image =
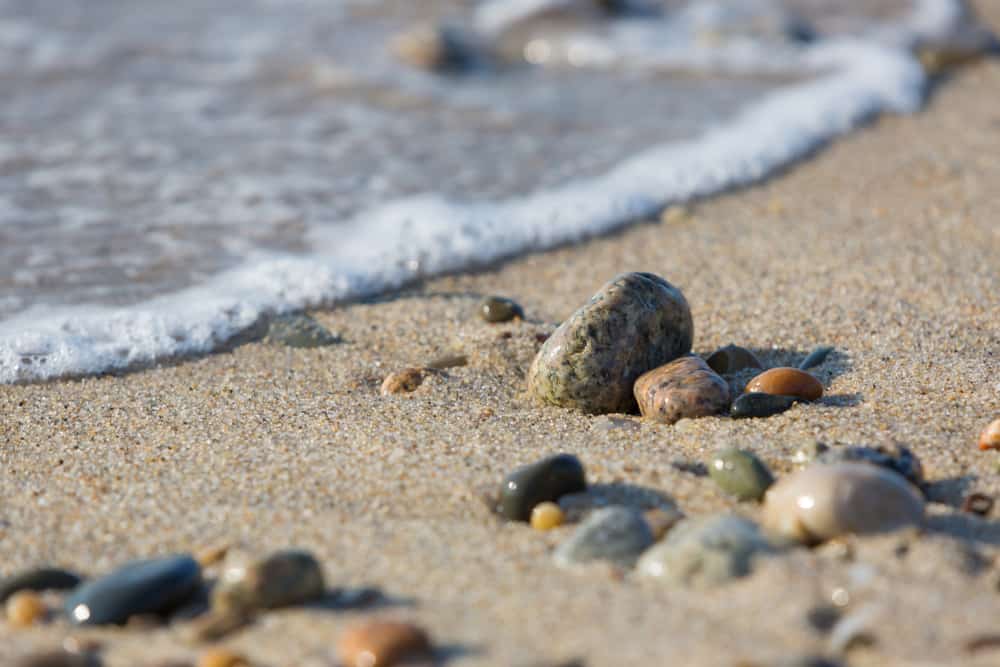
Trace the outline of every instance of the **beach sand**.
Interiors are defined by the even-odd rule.
[[[992,60],[958,70],[937,87],[925,112],[910,117],[884,117],[762,185],[693,205],[688,212],[585,243],[513,260],[490,270],[441,278],[378,300],[315,314],[346,342],[317,350],[294,350],[254,342],[228,352],[132,374],[30,386],[0,386],[0,528],[3,572],[48,563],[99,574],[128,559],[238,542],[263,551],[294,546],[310,549],[323,561],[330,587],[377,585],[386,599],[376,606],[352,610],[300,608],[274,612],[225,641],[260,665],[291,666],[328,655],[344,627],[374,615],[413,620],[425,627],[453,665],[552,665],[578,657],[587,665],[769,665],[779,658],[824,653],[830,638],[808,624],[807,613],[844,588],[851,599],[843,613],[868,618],[869,644],[850,651],[850,665],[999,664],[1000,647],[969,649],[969,640],[996,635],[1000,601],[1000,514],[985,521],[957,510],[967,492],[1000,493],[1000,456],[976,449],[978,433],[1000,410],[1000,62]],[[511,468],[558,451],[578,454],[601,493],[632,503],[672,503],[691,516],[730,511],[756,518],[760,507],[724,498],[697,465],[721,444],[752,448],[780,475],[795,469],[793,454],[803,443],[876,444],[891,438],[908,446],[924,461],[930,496],[928,530],[793,552],[761,563],[752,576],[713,590],[679,590],[596,566],[573,571],[555,568],[549,553],[573,527],[543,533],[497,520],[482,499]],[[731,342],[754,349],[769,366],[796,362],[816,344],[836,345],[835,355],[816,372],[828,389],[825,399],[765,420],[698,419],[672,426],[592,416],[532,404],[524,395],[524,372],[546,334],[617,272],[651,270],[682,288],[694,312],[697,354]],[[201,649],[180,643],[178,628],[76,631],[63,621],[24,631],[0,625],[0,659],[60,643],[68,635],[100,638],[107,665],[152,665],[156,659],[194,657]],[[453,353],[467,354],[470,364],[433,374],[409,396],[381,397],[378,388],[386,373]],[[523,304],[527,320],[489,326],[474,315],[479,298],[496,292]]]

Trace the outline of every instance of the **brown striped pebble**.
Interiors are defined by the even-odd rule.
[[[745,391],[776,395],[791,396],[805,400],[811,401],[819,399],[823,394],[823,386],[816,377],[804,371],[788,367],[780,367],[767,370],[753,378],[747,385]]]
[[[988,424],[981,434],[978,445],[980,450],[1000,449],[1000,417]]]
[[[338,655],[345,667],[386,667],[397,664],[404,660],[430,657],[431,647],[428,635],[420,628],[409,623],[385,620],[373,620],[358,625],[346,631],[340,638],[337,648]]]

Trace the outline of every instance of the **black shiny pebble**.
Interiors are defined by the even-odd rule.
[[[798,401],[796,397],[777,395],[755,392],[743,394],[736,399],[731,407],[730,416],[734,418],[760,418],[769,417],[784,412],[793,406]]]
[[[528,521],[533,508],[540,503],[548,501],[556,501],[563,495],[585,491],[587,486],[584,468],[578,457],[568,454],[559,454],[516,469],[505,477],[500,490],[498,512],[506,518],[517,521]]]
[[[801,370],[807,370],[823,364],[827,357],[835,348],[831,346],[821,346],[816,348],[799,364],[798,368]]]
[[[188,555],[177,555],[158,559],[132,562],[104,577],[85,583],[74,591],[65,602],[65,611],[75,625],[98,625],[123,624],[133,615],[165,613],[185,603],[197,593],[201,584],[201,569],[196,560]]]
[[[37,591],[54,590],[67,590],[75,588],[81,583],[82,578],[76,574],[59,568],[38,568],[12,575],[0,581],[0,603],[4,602],[13,594],[23,590]]]

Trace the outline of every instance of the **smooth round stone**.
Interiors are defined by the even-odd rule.
[[[690,309],[681,291],[660,277],[647,273],[626,273],[618,276],[601,288],[589,302],[574,313],[545,341],[528,371],[527,380],[529,392],[542,402],[594,414],[633,412],[637,406],[632,391],[636,380],[640,375],[688,353],[693,340],[693,324]]]
[[[903,445],[893,444],[875,447],[859,446],[848,446],[828,448],[819,453],[814,460],[819,463],[826,463],[853,462],[866,463],[883,467],[901,475],[918,488],[924,481],[923,467],[920,461],[913,452]]]
[[[212,609],[217,610],[243,610],[272,609],[305,603],[323,596],[325,592],[325,583],[321,565],[310,553],[298,550],[278,551],[258,561],[245,553],[236,553],[228,561],[212,594]]]
[[[730,393],[728,383],[716,373],[699,357],[686,356],[639,376],[634,386],[634,393],[642,416],[660,422],[672,424],[684,418],[694,418],[718,414],[728,409],[730,404]]]
[[[755,392],[786,396],[790,396],[809,401],[817,400],[823,393],[823,386],[813,375],[797,369],[788,367],[780,367],[768,370],[758,375],[749,382],[746,388],[747,393]]]
[[[798,366],[799,369],[805,371],[823,364],[828,356],[835,348],[831,346],[820,346],[812,350]]]
[[[846,534],[866,534],[887,532],[912,524],[919,525],[923,520],[924,502],[918,493],[902,476],[878,466],[862,463],[816,464],[779,480],[766,493],[763,510],[763,526],[778,535],[807,544],[814,544]]]
[[[558,504],[551,502],[544,502],[534,507],[531,513],[530,521],[532,528],[541,531],[546,531],[557,527],[563,524],[565,520],[565,514]]]
[[[409,623],[386,620],[372,620],[357,625],[347,630],[341,637],[337,645],[338,657],[345,667],[388,667],[422,659],[430,660],[432,652],[431,642],[428,635],[422,628]]]
[[[385,396],[409,393],[414,391],[422,384],[424,377],[424,371],[420,368],[409,368],[389,374],[386,378],[381,386],[380,391],[381,395]]]
[[[799,399],[793,396],[786,396],[757,392],[741,394],[733,403],[730,410],[730,417],[735,418],[764,418],[785,412],[793,406]]]
[[[500,490],[498,512],[507,519],[518,521],[529,521],[533,508],[544,502],[556,502],[561,496],[585,491],[587,487],[584,467],[578,458],[570,454],[558,454],[518,468],[504,478]]]
[[[727,494],[742,500],[760,500],[774,481],[774,477],[764,463],[754,453],[734,448],[727,448],[716,453],[708,465],[709,474],[715,483]]]
[[[608,561],[620,567],[631,568],[639,557],[654,541],[652,530],[645,520],[642,513],[632,508],[621,506],[614,506],[595,511],[585,519],[567,541],[558,546],[554,553],[555,562],[564,567],[600,560]]]
[[[65,601],[65,611],[72,622],[79,625],[93,625],[124,624],[131,616],[164,613],[177,607],[192,597],[201,585],[201,569],[196,560],[188,555],[179,555],[156,559],[132,562],[104,577],[87,582],[76,589]]]
[[[47,611],[45,603],[37,592],[29,590],[22,590],[10,596],[6,602],[6,617],[9,623],[16,627],[28,627],[43,619]]]
[[[523,317],[523,313],[521,307],[515,302],[507,298],[496,296],[491,296],[484,299],[479,306],[479,313],[481,318],[485,321],[491,323],[500,323],[509,321],[517,317]]]
[[[1000,449],[1000,418],[993,421],[985,427],[981,434],[978,442],[978,446],[980,450]]]
[[[225,648],[211,648],[200,656],[197,663],[197,667],[249,667],[249,663],[244,657]]]
[[[294,348],[313,348],[331,345],[341,342],[340,337],[332,333],[310,316],[301,313],[275,317],[270,323],[266,341],[275,344],[280,344]]]
[[[748,368],[762,369],[763,365],[751,351],[742,347],[730,344],[715,351],[706,360],[707,365],[715,372],[721,374],[732,374]]]
[[[57,568],[37,568],[12,575],[0,581],[0,602],[4,602],[14,593],[25,590],[35,591],[56,590],[69,590],[77,587],[82,581],[81,577],[72,572]]]
[[[669,584],[702,587],[718,585],[750,573],[754,558],[774,553],[776,549],[752,521],[732,515],[714,515],[683,520],[674,527],[661,542],[643,554],[637,565],[638,575],[654,578]]]

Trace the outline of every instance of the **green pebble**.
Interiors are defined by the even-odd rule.
[[[728,448],[715,453],[708,467],[710,476],[724,492],[741,500],[760,500],[774,481],[773,476],[766,466],[757,456],[750,452],[733,448]]]
[[[496,296],[491,296],[486,298],[480,303],[479,312],[483,320],[490,323],[500,323],[509,321],[517,317],[522,316],[522,309],[517,303],[507,298]]]

